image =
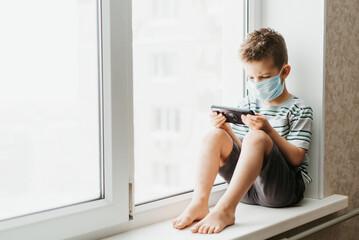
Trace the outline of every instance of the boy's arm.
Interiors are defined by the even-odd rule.
[[[304,159],[306,153],[306,149],[300,148],[289,142],[285,139],[279,135],[275,129],[271,127],[271,130],[267,133],[273,140],[283,155],[289,162],[291,165],[295,166],[299,166],[303,159]]]
[[[254,116],[250,115],[242,115],[242,120],[249,128],[258,130],[262,130],[266,132],[272,139],[276,144],[279,149],[283,155],[289,162],[292,166],[297,166],[301,163],[305,156],[306,150],[302,148],[300,148],[289,142],[285,139],[281,137],[269,123],[265,117],[258,114]]]

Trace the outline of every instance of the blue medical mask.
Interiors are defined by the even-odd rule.
[[[254,95],[255,97],[260,99],[264,101],[270,101],[276,98],[281,95],[284,89],[284,80],[282,84],[281,82],[280,75],[282,70],[283,69],[281,69],[280,73],[276,76],[272,78],[261,81],[262,82],[254,83],[248,79],[247,83],[247,87],[250,93]]]

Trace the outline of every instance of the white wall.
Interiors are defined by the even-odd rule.
[[[308,187],[306,193],[308,197],[323,198],[323,153],[324,129],[323,130],[324,121],[323,110],[324,102],[323,98],[324,94],[324,31],[325,14],[324,9],[325,0],[304,0],[300,1],[288,0],[264,0],[262,3],[262,10],[261,27],[270,27],[282,34],[286,41],[288,50],[289,60],[292,70],[287,80],[287,86],[289,91],[302,99],[313,108],[314,114],[313,136],[309,154],[310,160],[310,172],[313,182]]]

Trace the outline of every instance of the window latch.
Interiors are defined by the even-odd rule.
[[[129,183],[129,220],[133,220],[133,183]]]

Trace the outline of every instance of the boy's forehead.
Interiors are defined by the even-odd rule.
[[[244,68],[246,73],[249,74],[253,74],[257,75],[261,74],[270,73],[277,71],[278,69],[274,64],[272,59],[263,59],[263,60],[247,62],[244,63]]]

